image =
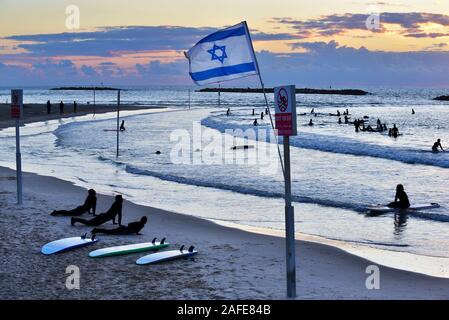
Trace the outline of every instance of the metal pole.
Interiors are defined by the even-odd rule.
[[[285,212],[286,234],[286,260],[287,282],[287,293],[288,297],[296,297],[296,269],[295,246],[295,232],[294,209],[292,205],[291,186],[290,159],[290,149],[289,136],[284,136],[283,140],[284,148],[285,177]]]
[[[120,117],[120,90],[118,90],[117,95],[117,143],[116,156],[118,159],[119,155],[119,142],[120,124],[119,125]]]
[[[220,108],[221,104],[221,84],[219,83],[218,98],[218,105]]]
[[[189,111],[191,107],[191,89],[189,89],[188,92],[189,102],[188,100]]]
[[[17,191],[17,204],[22,205],[23,201],[22,196],[22,174],[21,161],[20,140],[20,120],[16,118],[16,169]]]

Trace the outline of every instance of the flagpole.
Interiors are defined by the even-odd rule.
[[[248,26],[246,21],[244,21],[245,28],[246,28],[249,39],[249,42],[251,46],[253,58],[255,62],[259,79],[264,97],[266,106],[269,116],[271,125],[274,131],[274,133],[276,137],[276,142],[278,153],[280,160],[282,171],[285,179],[285,172],[283,160],[281,152],[278,141],[278,136],[277,136],[269,105],[264,83],[261,74],[258,63],[257,57],[256,57],[251,37]]]

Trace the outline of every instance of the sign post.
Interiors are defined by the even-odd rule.
[[[295,245],[295,234],[294,207],[292,206],[291,185],[290,154],[290,146],[289,137],[297,135],[296,95],[296,90],[295,86],[283,86],[274,88],[275,110],[275,126],[279,136],[283,136],[285,181],[285,213],[286,235],[286,260],[287,282],[287,293],[288,297],[296,297],[296,268]]]
[[[117,94],[117,127],[116,146],[116,156],[118,159],[119,155],[119,143],[120,125],[120,99],[121,91],[122,90],[118,89]]]
[[[23,113],[23,89],[12,89],[11,92],[11,118],[15,119],[16,133],[16,170],[17,192],[17,204],[21,205],[23,203],[22,196],[22,171],[21,162],[20,139],[20,119]]]

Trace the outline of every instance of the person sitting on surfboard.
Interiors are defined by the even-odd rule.
[[[410,207],[410,203],[407,195],[402,184],[398,184],[396,188],[396,190],[395,201],[389,204],[388,207],[392,208],[407,209]]]
[[[124,123],[125,125],[125,121],[123,119],[120,126],[120,131],[125,131],[126,129]]]
[[[50,214],[53,216],[79,216],[87,212],[88,213],[93,214],[95,217],[97,199],[96,195],[96,191],[94,189],[90,189],[89,191],[88,189],[88,195],[83,205],[79,206],[74,209],[70,210],[55,210]]]
[[[434,152],[438,152],[439,151],[438,147],[439,148],[444,152],[445,151],[442,146],[441,143],[441,139],[438,139],[434,144],[432,148],[433,153]]]
[[[106,213],[102,213],[96,216],[90,220],[80,218],[72,217],[71,220],[71,225],[74,226],[76,222],[78,222],[90,226],[98,226],[108,221],[112,220],[114,224],[118,224],[114,221],[118,215],[118,222],[119,226],[122,226],[121,222],[122,218],[122,209],[123,199],[121,195],[117,195],[114,202],[111,207]]]
[[[147,217],[143,216],[140,220],[140,221],[128,223],[128,225],[126,226],[119,226],[118,228],[114,229],[106,229],[94,228],[91,232],[92,234],[96,234],[101,233],[109,235],[133,235],[131,234],[141,235],[139,232],[143,229],[147,221]]]

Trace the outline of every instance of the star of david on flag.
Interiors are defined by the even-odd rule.
[[[236,25],[216,32],[206,37],[201,40],[184,55],[189,61],[190,75],[193,81],[198,85],[204,85],[218,82],[227,81],[249,76],[256,75],[259,73],[255,56],[248,28],[245,21]]]

